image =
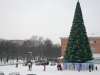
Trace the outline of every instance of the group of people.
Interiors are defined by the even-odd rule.
[[[32,62],[31,61],[27,61],[26,64],[26,66],[28,66],[30,72],[32,69]],[[16,64],[16,68],[18,68],[18,64],[19,64],[17,59]]]
[[[94,64],[89,64],[89,72],[96,70],[97,71],[98,70],[97,66],[92,65]]]
[[[63,64],[63,65],[62,67],[61,63],[57,63],[57,70],[60,71],[64,69],[67,70],[71,70],[82,71],[86,71],[84,70],[88,71],[87,70],[90,72],[99,70],[98,69],[98,67],[92,63],[87,63],[89,64],[85,63],[67,63]],[[26,64],[28,67],[30,72],[32,69],[32,61],[27,61],[27,64]],[[43,64],[43,71],[46,71],[46,64]],[[18,66],[18,60],[17,58],[16,65],[16,69]]]

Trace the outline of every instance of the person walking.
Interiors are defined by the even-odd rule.
[[[16,68],[18,68],[18,61],[16,61]]]
[[[16,64],[16,68],[18,68],[18,59],[17,57]]]
[[[43,64],[44,68],[43,71],[46,71],[46,64],[45,63]]]
[[[29,71],[33,70],[32,69],[32,62],[30,60],[28,63]]]
[[[98,69],[96,65],[95,68],[96,72]]]
[[[58,71],[63,69],[62,68],[62,67],[60,63],[58,63],[57,66]]]
[[[89,64],[89,72],[91,72],[91,64]]]
[[[91,70],[94,71],[94,64],[91,64]]]

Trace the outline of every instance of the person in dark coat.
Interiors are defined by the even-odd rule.
[[[33,70],[32,69],[32,62],[30,60],[28,63],[29,71]]]
[[[62,68],[62,67],[60,63],[58,63],[57,66],[58,71],[63,69]]]
[[[16,64],[16,69],[18,66],[18,59],[17,57]]]
[[[91,68],[92,68],[90,63],[89,66],[89,72],[91,72]]]
[[[16,68],[18,68],[18,61],[16,61]]]
[[[46,71],[46,64],[43,64],[44,68],[43,71]]]
[[[95,69],[97,72],[98,69],[96,65]]]
[[[94,65],[92,63],[91,65],[91,69],[93,72],[94,68]]]

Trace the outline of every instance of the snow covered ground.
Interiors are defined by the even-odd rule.
[[[16,72],[20,74],[21,75],[33,74],[40,75],[100,75],[100,65],[98,65],[98,71],[88,72],[90,71],[80,71],[82,72],[74,71],[70,71],[66,70],[58,71],[56,67],[57,66],[46,66],[46,71],[43,71],[43,66],[39,66],[33,65],[32,67],[32,71],[30,71],[28,70],[28,66],[24,66],[20,65],[19,66],[17,69],[15,65],[9,65],[7,66],[0,66],[0,72],[4,72],[5,75],[10,75],[10,73],[12,73]]]
[[[29,71],[28,68],[28,66],[24,66],[21,64],[20,64],[18,68],[17,69],[15,65],[12,65],[16,63],[16,59],[14,62],[14,60],[10,60],[8,63],[0,62],[0,73],[3,72],[4,74],[5,75],[16,75],[13,73],[19,73],[21,75],[35,74],[38,75],[100,75],[100,64],[96,64],[98,65],[98,71],[88,72],[90,71],[79,71],[81,72],[76,71],[72,71],[66,70],[58,71],[56,66],[49,66],[51,65],[47,66],[46,67],[46,71],[43,71],[43,68],[45,67],[41,66],[37,66],[34,64],[33,63],[32,70],[33,71]],[[93,54],[94,58],[99,59],[100,59],[100,54]],[[20,61],[20,63],[22,63],[24,62]]]

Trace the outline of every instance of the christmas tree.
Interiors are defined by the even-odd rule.
[[[73,21],[71,30],[70,35],[69,37],[67,46],[64,58],[65,62],[72,62],[79,63],[86,62],[93,59],[92,54],[89,43],[86,31],[84,24],[83,17],[82,18],[82,13],[79,1],[78,0],[76,7]]]

